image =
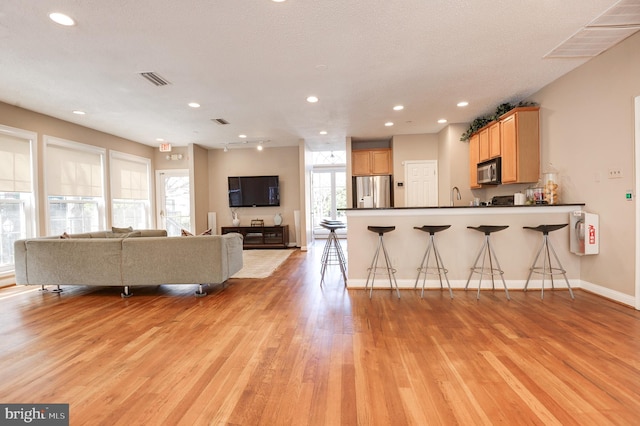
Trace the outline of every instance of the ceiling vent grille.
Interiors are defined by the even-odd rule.
[[[215,118],[210,120],[212,121],[219,125],[228,125],[229,123],[228,121],[222,118]]]
[[[621,0],[591,22],[544,56],[546,58],[568,58],[591,57],[596,56],[630,36],[640,29],[640,0]]]
[[[154,72],[144,72],[140,73],[140,77],[141,76],[151,83],[156,86],[165,86],[171,84],[170,82]]]

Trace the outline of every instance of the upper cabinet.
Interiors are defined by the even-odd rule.
[[[367,149],[363,150],[352,150],[352,176],[358,176],[381,175],[388,175],[392,174],[392,156],[391,149]]]
[[[487,125],[471,136],[469,140],[470,164],[470,188],[481,188],[477,181],[477,164],[500,156],[502,160],[501,180],[503,184],[538,182],[539,177],[540,161],[539,123],[539,107],[517,107],[503,115],[498,120]]]
[[[494,121],[480,130],[478,133],[479,139],[479,162],[487,161],[487,160],[501,156],[501,127],[499,121]]]
[[[478,133],[475,133],[469,140],[469,147],[470,159],[469,163],[470,169],[470,187],[473,189],[482,187],[477,180],[477,165],[480,161],[479,146],[479,141],[480,137]]]
[[[500,117],[501,130],[502,183],[526,183],[537,182],[539,178],[540,168],[539,118],[539,107],[520,107],[512,110]]]

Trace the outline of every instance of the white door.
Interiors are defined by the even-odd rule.
[[[437,160],[426,160],[422,161],[405,161],[405,199],[406,207],[429,207],[438,205],[438,187],[437,164]]]
[[[190,188],[189,174],[187,170],[167,170],[156,172],[157,204],[157,210],[158,214],[157,223],[161,229],[166,229],[169,236],[180,236],[183,229],[193,232],[195,231],[191,229]]]

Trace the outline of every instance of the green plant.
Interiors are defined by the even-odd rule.
[[[530,102],[522,102],[522,101],[515,105],[507,102],[499,105],[493,114],[488,116],[479,117],[473,120],[469,127],[461,136],[460,141],[468,141],[471,136],[483,127],[490,123],[490,122],[498,120],[500,116],[504,115],[511,110],[517,107],[532,106],[536,106],[536,103]]]

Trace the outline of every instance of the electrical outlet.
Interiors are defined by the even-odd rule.
[[[608,171],[608,178],[611,179],[622,178],[623,176],[623,170],[620,168],[610,168]]]

